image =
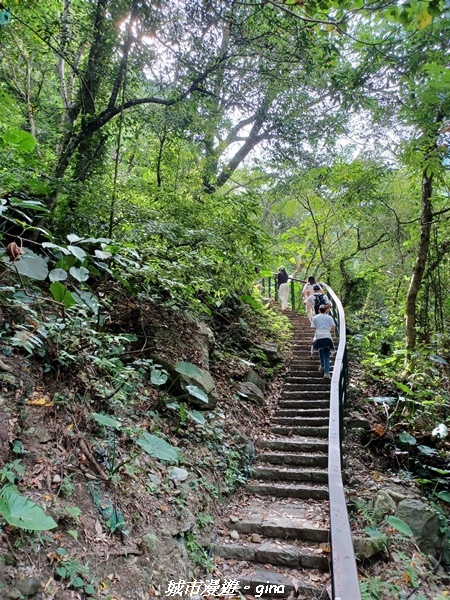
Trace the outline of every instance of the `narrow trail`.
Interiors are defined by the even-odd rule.
[[[292,598],[330,598],[331,583],[329,571],[329,515],[327,466],[329,402],[330,384],[319,370],[318,356],[310,352],[312,335],[309,320],[293,312],[288,312],[289,317],[294,327],[293,358],[283,386],[282,397],[271,420],[271,428],[257,444],[257,459],[254,466],[253,479],[249,480],[240,504],[230,516],[228,522],[229,537],[220,539],[215,546],[215,554],[234,565],[224,575],[241,581],[241,594],[247,597]]]

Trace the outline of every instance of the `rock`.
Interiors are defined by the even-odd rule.
[[[61,483],[61,479],[60,475],[56,474],[53,477],[52,482],[55,483]]]
[[[211,351],[214,346],[215,342],[215,337],[213,331],[204,323],[200,321],[195,323],[196,332],[191,340],[192,346],[199,351],[202,356],[205,365],[209,365],[209,356]]]
[[[239,521],[239,517],[235,515],[231,515],[230,518],[230,522],[235,523]]]
[[[177,356],[185,356],[193,349],[197,355],[200,355],[200,364],[208,370],[210,353],[215,343],[214,333],[204,322],[191,320],[186,313],[183,318],[184,322],[188,327],[181,336],[177,325],[169,326],[163,322],[159,324],[153,324],[152,329],[149,333],[153,340],[154,346],[152,353],[152,358],[158,363],[164,366],[157,350],[169,347],[174,349]]]
[[[376,494],[374,501],[374,508],[378,511],[384,515],[395,512],[396,508],[396,503],[395,501],[388,492],[389,491],[381,490]]]
[[[244,377],[244,382],[249,382],[255,385],[264,393],[266,388],[266,383],[263,378],[261,378],[257,372],[252,369],[249,369],[249,370]]]
[[[205,534],[200,537],[198,541],[200,545],[204,548],[208,548],[212,545],[214,541],[215,536],[214,532],[209,534]]]
[[[385,489],[386,493],[394,500],[396,504],[400,502],[402,500],[406,498],[405,494],[403,494],[394,490],[390,489]]]
[[[274,344],[266,343],[255,344],[255,347],[260,350],[264,353],[269,363],[273,366],[283,362],[283,358],[279,351],[278,345]]]
[[[236,444],[239,446],[240,452],[246,459],[249,463],[253,460],[256,454],[255,446],[251,440],[244,436],[239,433],[236,438]]]
[[[430,554],[435,556],[439,553],[443,543],[443,534],[440,530],[440,523],[438,514],[421,501],[410,498],[406,498],[397,505],[396,516],[406,522],[413,532],[420,550],[426,554]]]
[[[251,536],[251,541],[254,543],[261,543],[262,539],[260,535],[256,533],[253,533]]]
[[[36,594],[40,591],[42,586],[41,582],[38,578],[34,577],[29,577],[22,580],[17,583],[17,587],[20,591],[22,595],[27,596],[32,596]]]
[[[197,366],[191,368],[192,372],[188,375],[178,373],[175,369],[176,363],[171,363],[166,360],[156,358],[157,362],[168,372],[170,385],[173,389],[173,395],[182,396],[184,401],[188,404],[201,410],[210,410],[215,408],[218,398],[214,380],[208,371]],[[208,397],[207,402],[190,394],[188,389],[189,385],[197,387],[205,393]]]
[[[231,539],[236,540],[240,539],[239,533],[236,531],[234,530],[229,533]]]
[[[6,371],[8,372],[12,372],[13,370],[11,366],[7,365],[4,361],[0,359],[0,370]]]
[[[231,493],[231,492],[228,486],[222,482],[220,482],[219,485],[219,491],[221,495],[225,496],[229,496]]]
[[[189,531],[195,524],[197,519],[193,513],[189,509],[185,508],[182,513],[178,520],[179,524],[175,535]]]
[[[148,479],[153,485],[158,486],[161,484],[161,480],[159,477],[152,473],[151,472],[148,476]]]
[[[348,417],[344,419],[346,427],[350,429],[363,429],[367,431],[371,431],[372,427],[370,423],[367,419],[361,417],[355,418],[357,417]]]
[[[186,470],[178,467],[171,467],[168,471],[168,476],[173,482],[178,483],[184,481],[188,478],[189,474],[190,473]]]
[[[385,549],[386,545],[386,539],[383,537],[367,537],[353,536],[353,544],[355,553],[359,559],[366,559],[371,557],[377,554]]]
[[[16,600],[21,598],[22,594],[20,590],[18,588],[14,587],[7,590],[5,591],[7,599]]]
[[[258,404],[258,405],[262,405],[264,401],[264,395],[262,391],[254,384],[250,382],[241,382],[238,386],[238,394],[244,398],[254,402]]]
[[[34,434],[38,441],[43,444],[48,442],[52,440],[52,436],[51,435],[45,427],[41,427],[37,426],[35,430]]]

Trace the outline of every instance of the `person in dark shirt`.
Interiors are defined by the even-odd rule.
[[[288,304],[289,288],[288,283],[289,277],[284,267],[280,267],[278,270],[278,273],[276,277],[277,281],[279,297],[282,307],[282,312],[288,308]]]

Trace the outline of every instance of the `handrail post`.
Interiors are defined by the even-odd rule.
[[[294,312],[295,309],[295,282],[293,281],[291,281],[290,289],[291,295],[291,307]]]
[[[275,301],[278,301],[278,285],[276,280],[276,276],[274,276],[274,282],[275,292],[274,297]]]

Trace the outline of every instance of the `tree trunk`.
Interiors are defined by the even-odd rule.
[[[428,175],[424,172],[422,178],[422,199],[421,218],[420,222],[421,226],[419,248],[406,299],[406,348],[410,351],[414,350],[416,342],[416,329],[417,297],[423,279],[430,243],[430,239],[432,220],[433,215],[431,198],[432,194],[432,174]]]

